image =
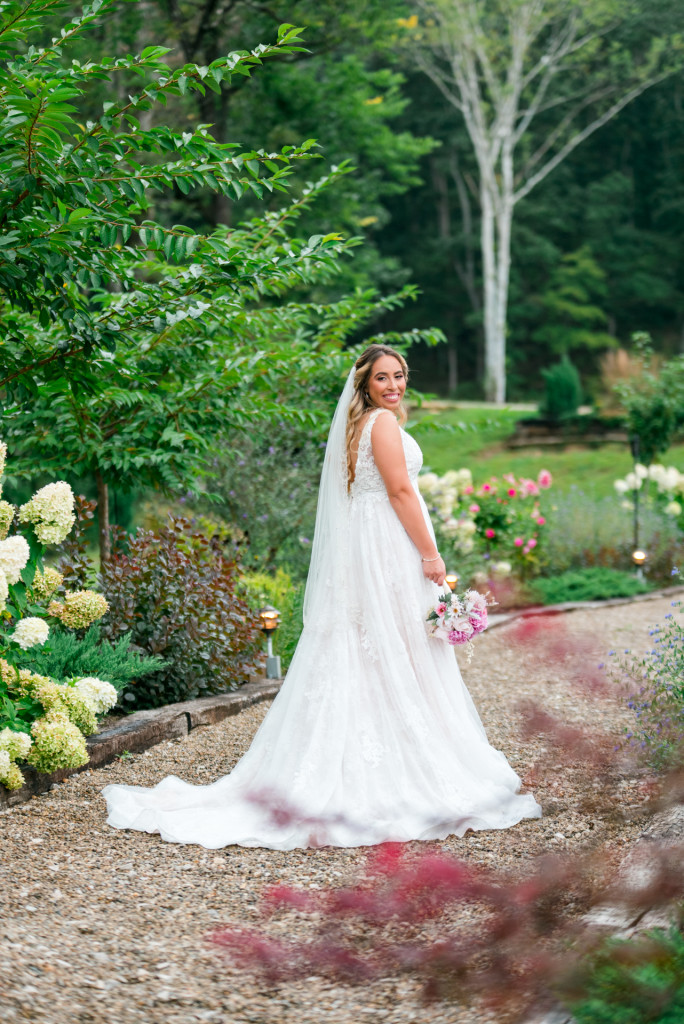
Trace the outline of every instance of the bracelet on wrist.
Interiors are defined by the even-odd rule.
[[[431,558],[427,558],[421,557],[421,561],[425,562],[429,562],[434,561],[440,559],[441,556],[439,554]]]

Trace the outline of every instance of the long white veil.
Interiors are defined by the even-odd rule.
[[[311,559],[306,585],[303,608],[304,623],[310,622],[318,614],[332,607],[331,603],[345,591],[344,580],[348,564],[347,554],[348,548],[349,509],[350,501],[347,489],[346,429],[349,406],[354,392],[353,383],[356,369],[352,366],[335,411],[329,432],[320,483]]]

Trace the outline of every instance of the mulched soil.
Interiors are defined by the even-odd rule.
[[[220,923],[260,926],[277,934],[286,926],[282,918],[266,924],[259,911],[260,892],[277,881],[308,889],[347,884],[364,873],[367,851],[324,849],[285,853],[232,847],[217,852],[162,843],[158,836],[113,831],[106,826],[101,788],[111,782],[152,785],[171,772],[198,784],[227,773],[248,746],[269,705],[258,705],[222,722],[100,769],[76,775],[50,793],[0,814],[0,1002],[2,1022],[41,1024],[184,1024],[201,1021],[241,1024],[357,1024],[361,1021],[434,1024],[500,1024],[501,1018],[478,1008],[422,1002],[419,984],[408,978],[388,979],[354,989],[316,978],[273,988],[229,965],[204,936]],[[545,620],[545,634],[557,645],[553,661],[540,656],[540,641],[521,643],[515,623],[481,636],[473,663],[464,666],[464,676],[483,717],[491,742],[504,751],[523,779],[541,762],[533,788],[546,812],[540,821],[527,821],[506,832],[484,832],[410,848],[447,850],[471,863],[519,872],[543,851],[600,848],[604,865],[617,865],[642,831],[643,776],[615,779],[616,813],[591,809],[592,778],[581,763],[561,764],[542,739],[521,742],[515,708],[522,698],[537,702],[572,724],[601,727],[616,743],[631,719],[619,691],[596,702],[581,685],[610,649],[646,650],[649,627],[671,610],[669,598],[645,603],[576,612]],[[305,938],[314,928],[304,916],[287,913],[286,931]],[[475,907],[463,910],[462,915],[479,913]]]

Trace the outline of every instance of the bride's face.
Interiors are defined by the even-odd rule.
[[[406,381],[402,367],[398,360],[394,356],[384,355],[375,360],[366,389],[371,404],[377,407],[393,410],[397,409],[406,389]]]

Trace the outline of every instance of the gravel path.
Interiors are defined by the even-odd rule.
[[[442,1024],[494,1024],[495,1018],[475,1009],[443,1004],[422,1005],[417,984],[402,978],[351,990],[314,978],[274,990],[228,966],[203,936],[219,923],[257,924],[261,888],[280,880],[306,888],[345,884],[364,871],[365,851],[325,849],[284,853],[236,848],[214,851],[163,844],[157,836],[117,832],[106,827],[100,789],[112,781],[152,785],[171,772],[201,784],[227,772],[248,746],[269,705],[257,705],[215,726],[195,730],[185,741],[171,741],[101,769],[76,775],[48,794],[0,814],[0,1020],[36,1024],[188,1024],[199,1020],[227,1024],[348,1024],[363,1022]],[[542,742],[520,743],[514,710],[519,698],[532,698],[571,722],[597,723],[617,737],[629,720],[619,697],[596,704],[580,696],[572,680],[578,660],[568,656],[551,666],[514,641],[514,627],[504,626],[480,638],[475,659],[463,671],[493,743],[504,751],[522,777],[545,752]],[[541,821],[527,821],[504,833],[486,832],[415,847],[440,847],[474,863],[516,869],[541,851],[602,845],[606,860],[617,862],[642,829],[642,822],[592,816],[579,810],[586,782],[581,764],[570,767],[548,763],[534,789],[546,812]],[[669,598],[652,602],[573,613],[546,621],[555,637],[565,628],[570,645],[584,645],[585,665],[603,660],[609,647],[646,650],[649,626],[670,611]],[[625,804],[638,803],[638,781],[622,782]],[[287,926],[307,935],[308,923],[293,916]]]

